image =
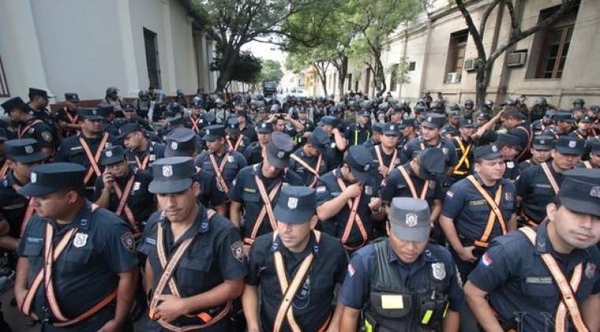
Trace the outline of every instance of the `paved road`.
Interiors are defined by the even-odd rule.
[[[9,324],[14,332],[37,332],[41,330],[41,326],[38,324],[31,326],[29,324],[30,320],[18,311],[17,308],[10,305],[10,300],[14,297],[12,289],[2,293],[0,296],[0,301],[2,304],[2,311],[4,315],[5,319]],[[145,331],[144,325],[145,326],[146,321],[147,320],[143,319],[135,324],[135,331]],[[6,332],[4,331],[0,331],[1,332]]]

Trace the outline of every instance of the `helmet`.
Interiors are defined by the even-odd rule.
[[[439,102],[435,101],[433,101],[430,106],[430,107],[432,110],[435,109],[441,109],[442,107]]]
[[[222,99],[218,98],[215,100],[215,104],[223,104],[224,102]]]
[[[576,98],[575,100],[574,98],[573,105],[578,104],[582,105],[581,106],[585,105],[585,103],[584,99],[580,98]]]
[[[469,99],[468,99],[466,100],[465,100],[464,104],[465,106],[469,105],[474,106],[474,104],[473,100]]]
[[[460,111],[460,105],[459,107],[458,103],[452,103],[450,106],[450,110],[453,111]]]
[[[490,109],[494,106],[494,102],[491,100],[486,100],[484,103],[484,107],[490,108]]]
[[[505,100],[502,104],[504,106],[513,106],[515,105],[515,101],[509,98]]]
[[[184,93],[183,89],[177,89],[176,92],[177,96],[181,96],[185,94]]]
[[[275,104],[273,105],[272,105],[270,110],[272,114],[273,113],[277,113],[279,112],[281,108],[279,104]]]
[[[108,96],[118,92],[119,90],[115,87],[109,87],[108,89],[107,87],[106,94]]]
[[[548,104],[546,98],[542,97],[540,97],[536,99],[535,104],[537,106],[541,106],[541,107],[549,105]]]
[[[138,94],[139,99],[140,98],[144,97],[148,97],[149,95],[149,94],[148,90],[140,90]]]

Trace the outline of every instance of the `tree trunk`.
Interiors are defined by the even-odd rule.
[[[335,66],[338,71],[338,89],[339,97],[343,96],[344,92],[344,82],[345,82],[348,70],[348,57],[346,56],[342,56],[339,61],[339,66]],[[352,83],[351,81],[350,84]]]
[[[231,78],[232,70],[235,61],[238,54],[231,45],[227,44],[223,46],[223,50],[221,56],[219,67],[219,75],[217,79],[217,84],[214,92],[223,92]]]
[[[381,61],[380,57],[375,57],[375,62],[374,81],[375,89],[379,94],[383,94],[387,88],[385,80],[385,77],[383,65]]]
[[[487,63],[482,64],[477,68],[476,81],[476,105],[479,109],[484,105],[487,94],[487,90],[490,82],[492,69],[493,69],[493,63],[485,62]]]

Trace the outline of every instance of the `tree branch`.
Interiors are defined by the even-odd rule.
[[[509,13],[511,21],[511,31],[520,31],[520,26],[518,21],[517,20],[514,4],[510,0],[506,0],[505,3]]]
[[[484,35],[487,22],[487,21],[493,10],[498,4],[501,0],[494,0],[494,2],[490,4],[483,14],[482,17],[480,24],[479,30],[480,38],[483,40]]]
[[[486,57],[486,53],[484,48],[482,39],[477,29],[469,12],[466,8],[463,0],[455,0],[459,10],[464,18],[467,24],[469,32],[473,38],[476,48],[478,52],[478,58],[485,59]]]

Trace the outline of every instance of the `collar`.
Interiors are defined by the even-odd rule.
[[[546,220],[536,228],[536,238],[535,253],[539,255],[547,253],[553,254],[553,256],[558,257],[565,256],[562,254],[560,254],[555,251],[548,235],[548,221]],[[574,249],[568,256],[570,257],[569,264],[576,264],[586,260],[588,256],[587,250],[579,249]]]
[[[206,208],[201,204],[199,204],[199,210],[197,215],[193,222],[192,226],[186,232],[182,238],[187,234],[188,234],[190,230],[196,229],[196,232],[191,234],[198,233],[207,233],[210,229],[210,225]],[[158,223],[160,223],[163,229],[170,229],[170,222],[162,212]]]
[[[16,178],[12,169],[9,169],[6,175],[6,178],[8,186],[11,187],[14,185],[21,186],[21,187],[25,184],[21,184]]]
[[[401,261],[393,249],[391,244],[391,240],[387,238],[386,250],[388,250],[389,263],[398,262],[398,264],[405,266],[419,266],[429,262],[435,262],[440,261],[433,253],[431,249],[431,244],[427,245],[424,251],[418,258],[415,262],[408,264]]]
[[[473,175],[474,177],[480,185],[484,188],[488,188],[493,189],[498,187],[502,182],[504,178],[498,179],[500,180],[495,181],[494,185],[490,186],[487,186],[482,180],[480,176],[477,172],[473,172]]]
[[[308,255],[311,251],[310,247],[315,255],[317,255],[319,251],[319,246],[316,240],[315,232],[311,230],[310,234],[310,238],[305,249],[300,253]],[[282,251],[282,253],[290,253],[288,249],[284,246],[278,234],[273,241],[270,251],[274,253],[274,252],[278,251]]]
[[[86,200],[83,206],[75,216],[71,222],[61,229],[61,232],[67,229],[70,229],[76,227],[80,230],[85,231],[89,230],[90,226],[89,227],[89,222],[91,219],[92,210],[91,212],[91,202]],[[57,223],[55,219],[49,220],[54,227],[57,228]]]

